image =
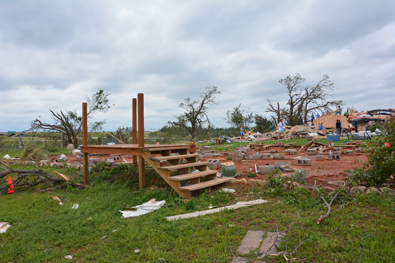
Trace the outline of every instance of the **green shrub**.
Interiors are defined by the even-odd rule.
[[[384,125],[384,129],[386,129],[388,134],[384,136],[373,137],[375,141],[372,145],[366,144],[364,147],[365,152],[368,154],[368,161],[363,164],[362,168],[358,168],[353,170],[350,175],[351,180],[358,183],[365,182],[370,186],[379,186],[388,181],[395,185],[395,178],[390,176],[395,175],[395,122],[388,122]],[[387,143],[390,147],[385,147]]]
[[[256,173],[250,173],[246,176],[252,178],[257,176]]]

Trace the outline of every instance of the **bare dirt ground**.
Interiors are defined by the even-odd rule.
[[[237,172],[238,174],[237,179],[244,178],[247,180],[255,179],[268,179],[267,175],[256,174],[256,177],[248,177],[247,175],[252,172],[255,172],[255,165],[259,166],[268,164],[273,165],[277,162],[289,162],[294,169],[305,169],[307,175],[306,180],[311,183],[312,183],[316,180],[319,185],[325,185],[329,187],[336,187],[343,184],[347,179],[348,172],[344,172],[362,166],[361,162],[367,162],[367,157],[365,153],[350,155],[345,155],[343,149],[343,153],[340,157],[340,160],[327,160],[327,154],[324,161],[317,160],[316,155],[310,155],[305,152],[299,152],[295,155],[285,155],[285,148],[281,147],[271,147],[263,151],[259,151],[261,153],[269,153],[273,154],[275,151],[280,154],[284,154],[285,159],[281,160],[266,159],[262,160],[243,160],[236,164]],[[297,159],[301,157],[308,158],[312,160],[311,166],[301,165],[297,165]],[[132,156],[122,156],[124,157],[114,163],[132,163]],[[101,155],[99,156],[92,156],[89,158],[100,158],[101,160],[108,159],[110,155]],[[218,159],[222,163],[230,161],[224,158],[226,157],[214,157],[208,159]],[[72,162],[77,160],[75,156],[68,156],[68,161]],[[282,175],[291,177],[293,172],[282,173]],[[254,149],[250,151],[250,156],[258,151]]]

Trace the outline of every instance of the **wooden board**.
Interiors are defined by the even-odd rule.
[[[150,159],[154,161],[171,160],[183,159],[187,158],[196,157],[200,154],[187,154],[185,155],[175,155],[160,157],[150,157]]]
[[[220,179],[212,180],[200,183],[187,186],[182,187],[178,188],[181,190],[188,191],[193,191],[206,188],[220,184],[228,182],[231,179],[229,178],[224,178]]]
[[[318,129],[320,124],[323,123],[323,127],[326,128],[336,128],[336,120],[340,120],[340,121],[342,124],[342,128],[348,128],[348,123],[349,125],[348,119],[347,117],[343,115],[327,114],[326,114],[315,120],[314,121],[315,128]]]
[[[157,168],[160,170],[165,170],[169,171],[181,169],[186,168],[197,167],[202,166],[206,166],[209,164],[206,162],[199,162],[195,163],[190,163],[178,165],[166,166]]]
[[[168,177],[168,180],[175,181],[180,181],[187,180],[204,177],[210,175],[216,175],[217,173],[217,171],[215,170],[208,170],[206,171],[189,174],[174,176],[172,176]]]

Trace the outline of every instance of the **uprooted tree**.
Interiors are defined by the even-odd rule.
[[[281,108],[279,102],[275,106],[268,98],[269,108],[265,111],[274,113],[273,120],[277,123],[282,116],[286,116],[290,126],[296,125],[299,116],[302,115],[306,121],[306,119],[309,113],[316,111],[320,109],[327,108],[343,104],[342,100],[328,100],[328,97],[333,96],[329,93],[333,88],[334,84],[327,75],[324,75],[322,79],[315,85],[302,85],[307,79],[302,78],[300,74],[296,74],[294,77],[288,76],[285,78],[278,81],[287,88],[288,99],[286,105],[289,107]]]
[[[55,122],[52,124],[42,121],[38,119],[32,121],[30,131],[43,130],[55,132],[63,132],[65,136],[65,141],[70,144],[73,144],[76,148],[78,145],[78,138],[82,131],[82,116],[78,114],[76,110],[63,111],[57,112],[50,110],[50,111]],[[88,109],[87,113],[88,119],[91,119],[96,112],[105,112],[110,109],[109,100],[108,98],[110,94],[101,90],[95,93],[90,97],[84,97],[88,105]],[[92,131],[100,131],[105,123],[105,120],[101,121],[96,121],[89,126]]]
[[[193,141],[195,137],[197,130],[202,130],[205,126],[210,127],[211,125],[207,112],[208,106],[214,104],[219,104],[215,99],[215,95],[222,93],[214,86],[211,87],[207,87],[205,91],[201,94],[201,99],[191,100],[189,97],[185,99],[183,103],[180,103],[179,107],[183,109],[184,113],[175,116],[176,121],[170,122],[169,120],[169,124],[175,127],[183,128],[187,129]]]

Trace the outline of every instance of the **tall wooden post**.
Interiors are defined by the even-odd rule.
[[[132,144],[136,144],[138,143],[137,140],[137,100],[138,99],[134,98],[132,100]],[[135,155],[133,155],[133,164],[134,168],[137,168],[137,156]]]
[[[82,105],[83,111],[82,109],[83,121],[83,146],[88,146],[87,126],[87,104],[85,101]],[[89,169],[88,164],[88,153],[83,153],[83,176],[84,184],[88,184],[89,183],[88,174]]]
[[[142,93],[138,93],[137,100],[138,98],[138,144],[139,148],[143,148],[144,146],[144,94]],[[141,190],[145,185],[145,162],[144,158],[140,155],[139,158],[139,189]]]

